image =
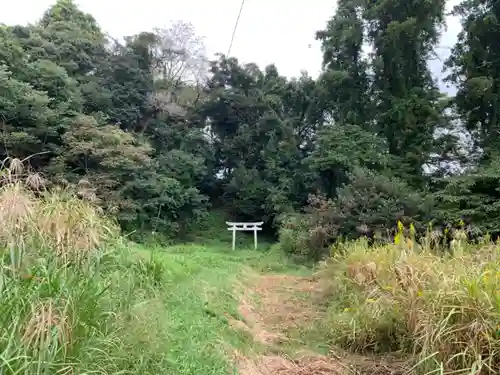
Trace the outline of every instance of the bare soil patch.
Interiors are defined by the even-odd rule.
[[[303,324],[309,324],[319,316],[313,305],[314,297],[319,290],[318,284],[314,279],[296,277],[285,275],[252,275],[248,284],[240,293],[240,301],[238,312],[244,321],[230,319],[231,324],[237,329],[243,330],[251,334],[255,341],[267,345],[274,345],[289,341],[286,333],[288,329],[297,327]],[[338,375],[347,373],[344,365],[336,360],[328,357],[313,354],[294,359],[278,355],[262,355],[250,358],[235,353],[235,362],[237,363],[240,375]]]
[[[321,309],[316,308],[323,293],[321,283],[313,278],[296,277],[288,275],[254,275],[249,276],[249,281],[240,292],[240,301],[238,312],[244,321],[227,316],[232,326],[236,329],[248,332],[256,342],[270,347],[285,343],[290,339],[286,335],[288,330],[313,323],[316,319],[320,319],[322,315]],[[240,375],[376,375],[403,375],[405,366],[396,365],[385,360],[345,355],[341,357],[337,355],[325,356],[308,352],[293,358],[282,355],[258,355],[250,357],[242,355],[236,352],[233,357]]]
[[[286,330],[306,324],[310,324],[319,317],[319,311],[313,304],[320,290],[318,283],[314,279],[297,277],[286,275],[266,275],[264,276],[255,276],[250,279],[251,285],[247,285],[241,294],[238,311],[247,325],[254,328],[254,331],[271,331],[273,336],[278,340],[286,339]]]
[[[348,373],[345,368],[340,362],[336,362],[327,357],[321,356],[302,357],[294,360],[280,356],[273,356],[269,355],[251,359],[247,358],[240,358],[238,361],[239,374],[242,375],[342,375]]]
[[[284,275],[274,275],[264,276],[252,274],[249,278],[249,282],[239,292],[239,301],[238,312],[243,321],[227,317],[234,328],[248,332],[259,343],[268,345],[281,343],[288,341],[286,330],[291,327],[298,325],[300,321],[304,320],[314,312],[311,308],[297,298],[297,293],[310,290],[313,286],[308,280]]]
[[[238,367],[239,375],[409,375],[408,368],[404,362],[388,360],[377,358],[352,356],[341,359],[314,354],[299,357],[294,359],[276,355],[266,355],[250,358],[239,356],[234,359]]]

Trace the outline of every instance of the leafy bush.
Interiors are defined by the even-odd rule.
[[[437,205],[436,216],[442,221],[453,222],[459,220],[464,220],[468,223],[473,224],[474,228],[483,234],[489,233],[498,235],[500,232],[500,217],[499,202],[500,194],[499,190],[500,186],[500,163],[494,162],[489,165],[478,168],[472,173],[452,177],[441,181],[443,184],[442,189],[436,193],[437,201]]]
[[[337,190],[337,196],[330,220],[337,236],[353,237],[357,231],[357,226],[364,225],[374,232],[382,233],[393,226],[399,220],[405,222],[411,222],[418,227],[423,227],[422,223],[426,221],[432,204],[431,198],[424,198],[423,194],[412,189],[404,182],[396,178],[392,178],[363,169],[356,169],[350,177],[350,183]]]
[[[98,203],[107,213],[116,216],[123,230],[140,233],[133,239],[141,239],[145,233],[157,232],[168,238],[183,234],[207,212],[207,199],[189,182],[194,182],[197,173],[202,174],[198,169],[200,161],[194,157],[188,162],[186,153],[169,153],[170,158],[161,160],[165,166],[153,157],[154,150],[149,142],[138,138],[131,133],[124,131],[113,125],[103,125],[90,116],[80,116],[74,120],[74,127],[63,135],[65,153],[53,160],[49,170],[52,174],[60,177],[77,187],[81,196]],[[168,175],[174,175],[184,171],[179,180]],[[175,170],[172,166],[176,161],[180,163]],[[163,169],[170,169],[168,174]]]
[[[334,238],[334,232],[329,219],[333,205],[333,202],[322,195],[311,195],[309,198],[309,204],[302,214],[284,215],[281,219],[281,227],[279,233],[279,240],[282,250],[289,255],[299,260],[310,260],[317,261],[325,254],[325,250]]]
[[[355,169],[350,176],[350,182],[337,190],[337,195],[335,199],[331,199],[320,193],[310,196],[308,203],[301,214],[290,215],[282,220],[282,227],[280,231],[280,242],[283,249],[288,254],[312,260],[318,260],[323,255],[328,253],[327,246],[341,239],[354,239],[361,234],[359,228],[363,227],[375,234],[380,238],[387,238],[386,233],[398,220],[415,222],[417,227],[421,227],[433,202],[410,188],[402,181],[362,169]]]
[[[409,354],[416,354],[415,363],[417,373],[428,373],[440,370],[480,374],[492,374],[500,372],[500,331],[498,325],[500,318],[500,247],[490,244],[475,248],[473,252],[468,252],[467,247],[457,246],[454,256],[441,257],[422,249],[414,251],[411,241],[401,241],[399,245],[391,245],[369,248],[359,241],[345,247],[345,253],[334,255],[323,271],[323,279],[329,286],[327,294],[330,303],[328,312],[327,335],[330,342],[358,352],[384,352],[400,350]]]
[[[279,240],[280,248],[287,254],[292,257],[294,257],[298,260],[304,260],[312,258],[312,251],[316,249],[314,247],[310,248],[309,241],[307,219],[304,215],[296,214],[294,215],[289,215],[283,219],[283,222],[279,232]]]

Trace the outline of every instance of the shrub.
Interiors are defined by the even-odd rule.
[[[371,231],[382,234],[398,220],[405,222],[411,221],[421,229],[421,223],[426,222],[429,210],[432,205],[432,201],[410,187],[402,180],[385,176],[368,170],[357,169],[350,175],[350,183],[337,190],[337,198],[334,202],[329,220],[337,235],[352,239],[357,237],[357,227],[364,224]]]
[[[297,214],[293,215],[290,215],[282,219],[282,223],[279,232],[279,244],[281,249],[289,256],[299,258],[309,258],[311,250],[308,244],[308,227],[304,215]]]
[[[358,168],[349,175],[349,183],[338,189],[334,200],[321,193],[309,196],[308,204],[301,214],[290,215],[282,221],[283,225],[280,231],[280,242],[285,252],[291,255],[312,260],[318,260],[323,255],[328,253],[327,246],[342,239],[356,239],[362,234],[371,233],[378,239],[382,240],[387,239],[389,230],[397,220],[414,221],[419,231],[424,228],[422,223],[426,220],[428,211],[432,204],[431,199],[424,198],[422,194],[413,190],[403,181]]]
[[[331,299],[328,317],[328,336],[331,343],[340,345],[354,351],[370,351],[383,352],[400,350],[417,356],[415,363],[419,373],[441,370],[480,374],[492,374],[500,372],[500,332],[498,324],[500,320],[500,246],[488,244],[475,248],[474,252],[467,252],[465,247],[456,246],[454,256],[441,257],[422,249],[413,249],[412,241],[402,241],[398,244],[369,248],[359,241],[347,246],[344,254],[334,256],[322,272],[329,285],[328,295]]]
[[[279,242],[283,251],[290,256],[298,260],[305,261],[317,261],[327,253],[327,246],[332,243],[334,236],[333,228],[328,220],[329,215],[329,210],[333,202],[321,196],[310,196],[309,201],[310,202],[304,213],[298,214],[286,215],[281,218],[281,227],[279,231]]]
[[[499,224],[500,214],[497,203],[500,196],[498,189],[500,185],[500,165],[497,161],[477,168],[470,173],[453,176],[454,177],[438,180],[437,188],[442,188],[435,193],[437,203],[435,212],[435,216],[441,221],[445,221],[452,222],[463,219],[468,223],[472,223],[476,231],[483,235],[488,233],[497,235],[500,234],[500,228]]]

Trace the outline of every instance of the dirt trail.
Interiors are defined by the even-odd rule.
[[[233,327],[250,333],[256,342],[263,344],[272,348],[288,342],[287,331],[312,322],[318,316],[311,303],[314,298],[303,298],[307,296],[312,296],[320,290],[317,282],[311,279],[282,275],[255,275],[250,278],[251,282],[241,292],[240,302],[238,311],[243,320],[230,320]],[[276,375],[342,375],[350,373],[344,364],[337,360],[323,356],[312,354],[305,354],[293,359],[283,355],[261,355],[250,358],[235,352],[234,358],[238,366],[240,375]]]
[[[280,345],[289,343],[290,339],[286,334],[291,330],[313,324],[316,319],[321,319],[321,313],[317,307],[317,303],[322,293],[322,288],[319,282],[311,278],[296,277],[287,275],[252,275],[249,282],[240,292],[240,302],[238,311],[243,320],[236,320],[228,317],[233,327],[250,333],[254,340],[268,348],[267,352],[274,353],[265,355],[245,356],[237,352],[233,355],[240,375],[345,375],[364,374],[377,375],[400,374],[405,372],[397,366],[388,366],[383,362],[360,357],[350,356],[349,359],[332,356],[324,356],[309,352],[297,353],[294,359],[279,353]]]
[[[316,314],[311,303],[311,298],[300,298],[301,294],[311,295],[316,292],[317,286],[314,281],[304,278],[300,278],[283,275],[270,275],[268,276],[255,276],[251,278],[252,285],[245,288],[241,294],[238,311],[243,320],[237,323],[242,328],[252,333],[255,340],[264,344],[279,344],[288,340],[286,333],[287,329],[295,328],[313,319]]]

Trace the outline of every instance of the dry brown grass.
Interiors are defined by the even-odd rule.
[[[324,297],[331,300],[328,322],[328,336],[331,342],[357,352],[399,350],[404,350],[411,356],[416,355],[416,372],[424,374],[442,367],[442,373],[481,374],[494,374],[500,372],[500,276],[500,247],[491,244],[477,247],[472,253],[456,247],[454,256],[443,257],[424,251],[417,252],[404,246],[393,245],[369,249],[359,243],[351,246],[345,255],[336,256],[324,269],[322,278],[330,282],[330,289]]]
[[[54,190],[43,195],[41,204],[36,213],[36,229],[44,245],[54,250],[57,256],[65,262],[81,261],[86,259],[107,240],[116,236],[118,229],[111,221],[105,218],[101,210],[87,202],[77,199],[68,191]]]
[[[35,154],[23,159],[7,157],[0,162],[0,185],[7,185],[17,183],[22,183],[28,188],[34,191],[39,191],[46,187],[47,182],[43,176],[39,173],[34,171],[29,164],[29,161],[33,156],[41,154]]]
[[[80,262],[88,258],[109,239],[116,237],[119,228],[112,221],[105,217],[98,207],[77,198],[76,194],[68,189],[45,189],[45,182],[41,176],[24,167],[23,161],[16,159],[5,159],[2,164],[3,169],[0,180],[0,219],[2,223],[0,230],[0,245],[10,251],[11,261],[11,268],[16,269],[21,268],[21,259],[27,254],[49,251],[64,263],[71,262]]]
[[[49,346],[54,345],[66,349],[72,345],[72,337],[71,326],[72,328],[71,316],[72,312],[68,303],[64,300],[56,301],[52,299],[46,299],[39,302],[32,306],[31,313],[25,325],[22,340],[27,347],[33,350],[47,350]]]
[[[62,262],[78,262],[86,259],[109,239],[115,237],[118,232],[117,226],[109,220],[96,208],[78,199],[68,191],[43,192],[39,198],[19,183],[14,183],[0,187],[0,219],[2,223],[0,230],[0,241],[2,245],[18,252],[18,256],[43,249],[50,249]]]
[[[296,359],[292,359],[284,356],[272,355],[266,355],[250,358],[239,355],[235,355],[235,362],[237,363],[240,375],[409,375],[407,363],[400,361],[366,357],[358,357],[352,356],[344,358],[335,358],[331,356],[326,356],[314,354],[300,356]]]
[[[9,248],[24,247],[24,234],[32,231],[32,225],[36,210],[38,205],[33,196],[19,183],[1,186],[0,189],[0,219],[2,224],[0,227],[0,240],[4,246]]]
[[[250,359],[242,356],[236,358],[240,375],[342,375],[353,374],[352,370],[347,367],[340,362],[328,357],[315,355],[313,356],[306,356],[293,360],[282,356],[272,355],[268,355]]]

